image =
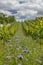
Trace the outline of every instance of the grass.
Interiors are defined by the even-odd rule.
[[[0,40],[0,65],[43,65],[43,44],[41,50],[40,50],[40,46],[39,43],[36,43],[36,41],[32,39],[32,37],[30,36],[29,37],[25,36],[24,32],[23,31],[21,23],[19,23],[19,25],[18,25],[18,29],[13,37],[11,37],[11,39],[8,42],[5,42],[5,45],[3,45],[3,41]],[[27,49],[29,51],[28,53],[23,52],[23,50]],[[22,55],[22,57],[21,57],[22,59],[19,59],[18,56]],[[8,56],[8,58],[6,58]],[[23,57],[23,58],[22,58]]]

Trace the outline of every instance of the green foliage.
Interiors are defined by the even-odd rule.
[[[6,25],[2,25],[4,26],[0,29],[0,39],[4,39],[2,40],[7,41],[10,37],[9,33],[8,28]]]
[[[3,24],[3,27],[0,27],[0,40],[4,39],[2,40],[6,41],[12,37],[16,31],[18,26],[19,25],[15,23],[14,25],[14,22],[13,25],[12,23],[9,27],[7,23],[7,25]]]
[[[8,24],[9,23],[14,22],[16,21],[14,17],[15,16],[8,16],[7,19]]]
[[[5,23],[9,23],[16,22],[15,17],[13,16],[8,16],[2,13],[0,13],[0,23],[4,24]]]
[[[40,17],[34,20],[26,21],[23,23],[23,28],[27,36],[31,36],[33,40],[39,41],[37,43],[39,42],[40,44],[40,48],[42,43],[43,45],[42,41],[43,43],[42,39],[43,41],[43,17]]]
[[[18,25],[16,22],[14,26],[14,23],[9,31],[10,33],[10,35],[14,35],[15,31],[16,32]]]

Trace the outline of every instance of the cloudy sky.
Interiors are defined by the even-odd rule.
[[[36,17],[36,16],[40,16],[43,15],[43,0],[0,0],[0,12],[6,13],[8,15],[14,15],[16,19],[17,20],[21,20],[32,19]]]

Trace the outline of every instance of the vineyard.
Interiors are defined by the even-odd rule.
[[[43,17],[38,17],[34,20],[26,20],[23,22],[18,22],[20,21],[16,22],[16,21],[14,17],[15,16],[8,16],[8,17],[4,14],[0,13],[0,65],[43,65]]]

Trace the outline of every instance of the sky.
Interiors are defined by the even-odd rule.
[[[8,15],[14,15],[17,21],[20,20],[18,21],[23,21],[29,19],[29,20],[32,19],[36,18],[38,16],[43,16],[43,0],[0,0],[0,12],[3,13],[7,14]]]

